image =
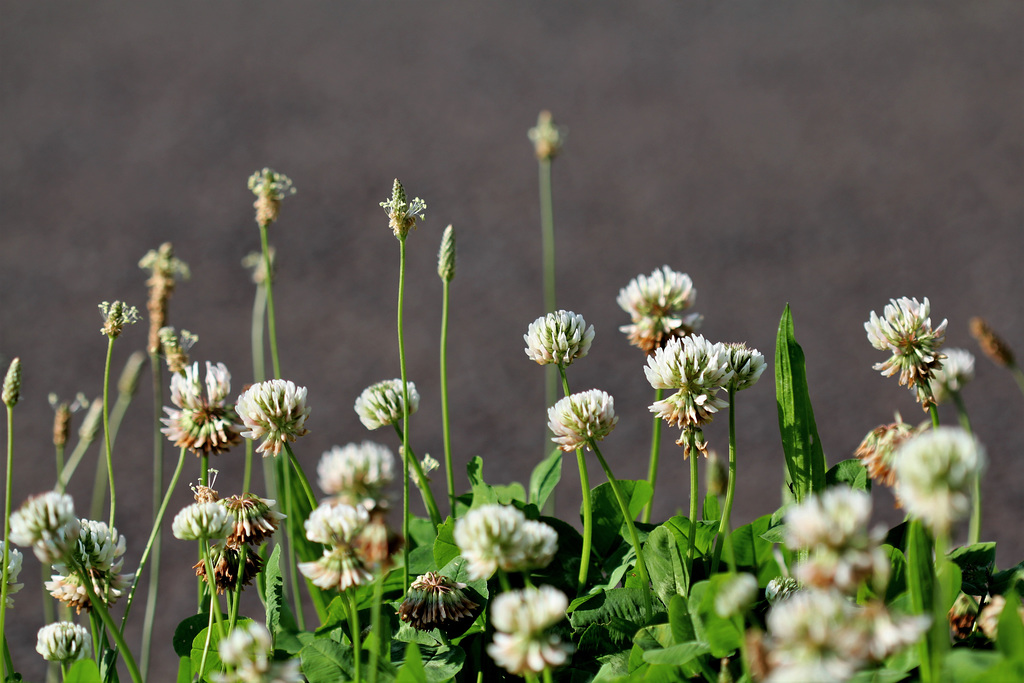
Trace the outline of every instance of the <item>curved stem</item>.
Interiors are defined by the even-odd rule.
[[[81,580],[80,584],[85,590],[90,601],[92,613],[98,615],[106,629],[111,635],[120,651],[125,664],[134,683],[143,683],[143,679],[136,663],[121,632],[114,623],[106,607],[98,598],[92,584],[92,578],[84,568],[71,556],[68,561],[72,563]]]
[[[440,346],[440,383],[443,433],[446,479],[451,514],[454,519],[456,515],[456,505],[454,487],[454,476],[452,456],[449,412],[447,366],[447,350],[449,298],[449,280],[443,280],[443,295],[441,329]]]
[[[295,455],[293,450],[288,442],[284,442],[284,447],[289,459],[289,462],[293,470],[298,476],[300,485],[303,489],[311,509],[316,509],[317,505],[316,499],[310,484]]]
[[[649,523],[652,515],[654,502],[654,494],[656,483],[659,464],[662,421],[660,417],[656,416],[653,418],[651,447],[649,465],[648,482],[651,486],[652,494],[651,502],[645,508],[642,519],[643,523]],[[655,394],[655,402],[661,401],[663,397],[663,389],[659,388]]]
[[[2,573],[2,584],[0,584],[0,636],[6,646],[5,620],[8,594],[9,569],[10,521],[12,502],[12,473],[14,438],[13,433],[13,405],[6,405],[7,423],[7,444],[5,486],[5,494],[3,532]],[[4,666],[4,677],[14,672],[5,659]]]
[[[712,561],[711,574],[717,573],[723,545],[727,536],[731,533],[729,530],[731,511],[734,502],[736,475],[736,449],[735,426],[735,389],[730,386],[728,390],[729,410],[729,460],[727,489],[725,503],[721,518]]]
[[[110,371],[114,338],[108,336],[108,345],[104,370],[103,389],[103,423],[105,443],[106,466],[110,491],[109,525],[112,529],[114,525],[116,502],[116,497],[112,463],[112,446],[109,421],[109,389]]]
[[[435,526],[440,525],[443,521],[427,477],[413,449],[408,449],[410,458],[409,463],[417,481],[417,485],[431,521]],[[396,432],[401,440],[403,431],[395,424]],[[424,482],[421,486],[419,482]]]
[[[585,591],[589,570],[592,545],[593,527],[593,514],[588,470],[585,455],[582,449],[577,449],[576,453],[581,485],[581,496],[583,519],[583,541],[581,553],[580,568],[578,576],[577,594],[581,595]],[[559,363],[557,365],[565,397],[571,395],[564,366]]]
[[[619,483],[615,477],[603,456],[594,439],[590,438],[588,442],[599,461],[613,490],[627,526],[637,559],[637,566],[643,587],[644,604],[646,616],[648,620],[652,617],[653,612],[650,581],[650,577],[641,547],[639,536],[632,518],[627,501]]]
[[[267,231],[268,224],[261,222],[259,225],[262,251],[264,260],[265,274],[264,287],[266,295],[267,318],[271,351],[272,364],[275,378],[281,378],[281,374],[277,344],[276,323],[272,286],[273,274],[271,265]]]
[[[403,318],[406,254],[406,246],[405,237],[399,238],[400,248],[399,281],[397,309],[397,330],[401,379],[403,390],[403,409],[401,435],[402,443],[403,479],[403,524],[402,528],[404,541],[403,547],[403,591],[407,591],[410,585],[409,572],[410,508],[410,460],[408,424],[409,420],[409,399],[404,346],[404,327]]]

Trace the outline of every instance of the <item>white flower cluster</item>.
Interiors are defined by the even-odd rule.
[[[45,564],[51,564],[62,560],[74,546],[80,532],[80,520],[75,516],[73,500],[69,495],[51,491],[28,499],[10,518],[10,541],[24,547],[31,546],[38,560]]]
[[[595,335],[593,326],[587,326],[583,317],[570,311],[560,310],[541,317],[530,324],[524,339],[527,345],[525,352],[528,357],[541,365],[552,364],[568,366],[576,359],[587,355]]]
[[[309,540],[328,546],[317,561],[298,563],[299,570],[316,585],[323,589],[336,589],[340,591],[368,583],[372,580],[372,574],[367,570],[364,562],[354,548],[357,538],[370,521],[368,511],[362,506],[355,507],[341,503],[320,503],[305,522],[306,536]]]
[[[728,353],[728,365],[732,375],[727,386],[734,391],[739,391],[752,387],[758,380],[763,373],[766,367],[765,359],[761,353],[755,349],[748,349],[744,343],[731,343],[725,345]]]
[[[360,420],[367,429],[374,430],[384,426],[401,425],[403,420],[404,410],[403,385],[401,379],[394,379],[379,382],[365,389],[355,401],[354,408]],[[409,401],[409,416],[418,411],[420,397],[413,382],[407,381]]]
[[[168,417],[161,420],[166,426],[160,430],[178,447],[185,447],[198,455],[223,453],[240,441],[238,419],[233,407],[227,400],[230,393],[230,374],[222,362],[216,365],[206,362],[205,387],[200,379],[199,364],[195,363],[185,368],[184,374],[173,373],[171,380],[171,399],[177,409],[165,407]]]
[[[619,418],[615,415],[613,398],[604,391],[594,389],[564,397],[548,410],[548,427],[555,436],[551,439],[564,451],[570,451],[585,447],[589,449],[589,440],[602,440],[611,432]]]
[[[304,425],[311,411],[306,404],[307,388],[298,387],[291,381],[275,379],[253,385],[238,398],[236,405],[236,411],[247,430],[240,435],[253,440],[263,438],[264,442],[256,448],[256,452],[277,456],[286,441],[293,441],[309,432]]]
[[[37,638],[36,650],[45,660],[68,664],[84,658],[89,655],[91,638],[87,629],[75,623],[62,621],[45,626],[38,631]]]
[[[974,379],[975,373],[975,356],[968,351],[960,348],[950,348],[945,350],[945,357],[942,361],[941,367],[934,371],[930,384],[931,391],[936,403],[943,403],[951,400],[954,394],[958,394],[964,386]]]
[[[684,273],[676,272],[666,265],[647,276],[639,275],[628,283],[626,287],[620,290],[616,300],[618,304],[631,317],[631,324],[620,327],[620,331],[626,334],[630,343],[649,354],[661,346],[670,338],[676,336],[681,337],[695,332],[702,324],[702,316],[697,313],[682,314],[695,303],[696,293],[690,277]]]
[[[567,662],[574,649],[572,644],[564,642],[549,629],[563,619],[569,602],[564,594],[550,585],[500,593],[491,604],[492,622],[495,628],[494,641],[487,647],[487,652],[498,665],[515,675],[534,674],[561,666]]]
[[[77,565],[82,567],[91,579],[91,587],[98,598],[108,607],[112,605],[121,597],[133,578],[133,574],[121,574],[126,546],[124,537],[119,534],[116,528],[109,527],[105,521],[80,520],[80,537],[71,553]],[[54,573],[44,586],[53,597],[80,611],[92,606],[81,576],[72,564],[63,561],[53,564]]]
[[[172,532],[175,537],[181,540],[213,540],[225,538],[234,529],[234,518],[224,506],[217,502],[210,502],[194,503],[180,510],[172,522]]]
[[[305,680],[300,671],[300,663],[297,658],[281,661],[272,661],[273,642],[271,635],[265,626],[256,622],[250,622],[236,628],[225,638],[218,643],[218,650],[221,660],[230,672],[214,674],[211,679],[216,683],[301,683]]]
[[[385,446],[371,441],[365,441],[360,444],[350,443],[343,447],[335,446],[329,451],[324,452],[317,467],[318,482],[321,489],[336,500],[351,505],[360,505],[369,509],[375,507],[385,487],[393,480],[394,456],[391,450]]]
[[[918,398],[926,408],[931,399],[929,382],[936,370],[940,367],[943,356],[938,350],[944,342],[947,321],[943,320],[939,326],[933,329],[930,318],[930,303],[926,297],[922,302],[905,297],[898,300],[894,299],[884,309],[881,318],[873,310],[864,326],[870,343],[877,349],[891,353],[890,359],[872,366],[886,377],[900,372],[899,383],[917,389]]]
[[[474,579],[488,579],[499,568],[505,571],[525,571],[547,567],[557,551],[557,532],[548,525],[537,521],[527,520],[523,513],[514,507],[492,504],[473,509],[457,520],[454,531],[454,539],[467,563],[467,574]]]

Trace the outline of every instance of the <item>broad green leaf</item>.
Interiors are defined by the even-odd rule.
[[[264,580],[263,600],[266,610],[266,625],[278,647],[282,646],[277,642],[286,634],[294,634],[299,630],[289,606],[284,598],[284,588],[283,579],[280,568],[281,547],[278,543],[274,548],[266,562],[262,573]]]
[[[776,346],[775,362],[776,394],[781,438],[787,466],[788,478],[797,501],[801,502],[811,493],[822,490],[825,486],[826,462],[816,427],[807,384],[804,355],[795,338],[791,310],[787,304],[779,324]]]
[[[697,657],[710,651],[708,645],[696,642],[690,642],[673,645],[663,649],[645,651],[642,659],[649,664],[660,664],[676,666],[683,666]]]
[[[352,648],[348,646],[343,646],[326,636],[316,638],[303,647],[300,653],[302,671],[309,683],[335,683],[341,680],[348,680],[354,673],[354,662]]]
[[[560,449],[554,449],[551,454],[537,465],[531,474],[529,488],[529,502],[535,504],[539,509],[543,509],[546,502],[560,480],[561,476],[563,458],[564,454]]]
[[[436,539],[433,544],[433,555],[435,562],[438,567],[442,567],[448,564],[451,560],[460,555],[460,550],[454,540],[454,532],[455,520],[449,516],[442,525],[438,526]]]
[[[947,683],[978,683],[1001,680],[1005,681],[1022,680],[1019,678],[997,678],[991,675],[995,668],[1007,660],[996,651],[982,651],[963,648],[954,648],[943,660],[942,682]]]
[[[591,500],[594,524],[593,535],[593,550],[600,555],[607,555],[615,545],[628,539],[628,530],[610,482],[605,482],[591,490]],[[634,520],[650,501],[653,495],[651,485],[646,480],[619,480],[619,484],[627,501],[631,516]]]
[[[616,588],[587,596],[582,602],[574,601],[576,606],[570,615],[570,623],[575,631],[580,631],[593,624],[600,624],[607,627],[611,638],[619,645],[627,645],[645,621],[642,590],[632,588]]]
[[[222,669],[222,663],[219,656],[218,647],[220,640],[219,631],[215,623],[210,633],[209,644],[209,651],[207,655],[204,674]],[[204,647],[207,639],[207,629],[205,628],[194,637],[190,654],[193,672],[200,673]],[[236,623],[236,627],[245,627],[254,620],[240,616]],[[225,624],[225,631],[228,626]]]
[[[625,680],[629,673],[628,665],[629,659],[629,653],[622,651],[597,658],[601,663],[601,667],[593,681],[595,683],[610,683],[613,681]]]
[[[473,497],[472,508],[477,508],[483,505],[490,504],[494,504],[498,502],[498,498],[496,493],[492,487],[484,482],[483,477],[483,459],[479,456],[474,456],[467,465],[467,473],[469,481],[471,485]]]
[[[491,486],[494,492],[498,503],[504,505],[511,505],[517,503],[526,504],[526,492],[521,483],[513,482],[509,484],[497,485]]]
[[[1024,592],[1024,561],[1008,569],[996,572],[992,575],[989,581],[989,588],[988,592],[993,595],[1001,595],[1012,589],[1018,590],[1018,593]]]
[[[410,643],[405,650],[405,659],[396,676],[396,683],[420,683],[426,680],[426,673],[424,669],[418,645],[414,643]]]
[[[830,487],[838,485],[845,485],[856,490],[871,491],[871,479],[863,463],[857,458],[841,461],[826,472],[826,486]]]
[[[174,633],[172,642],[175,653],[180,657],[190,657],[192,649],[193,642],[197,634],[207,627],[209,620],[209,613],[200,613],[188,617],[181,621],[176,628]]]
[[[669,623],[671,629],[673,640],[675,644],[696,640],[696,635],[691,617],[690,617],[687,600],[683,596],[677,595],[672,597],[668,607]]]
[[[772,551],[772,543],[762,537],[767,532],[771,523],[771,515],[764,515],[747,525],[741,526],[732,532],[731,537],[736,562],[739,569],[750,572],[756,576],[760,586],[766,586],[769,581],[781,574],[778,564]]]
[[[1016,591],[1012,590],[1005,594],[1006,604],[999,617],[998,624],[997,646],[1000,651],[1009,658],[1024,661],[1024,628],[1019,611],[1021,600]]]
[[[64,683],[101,683],[101,679],[99,669],[95,661],[91,659],[83,659],[73,664],[70,668],[66,677],[63,678]]]
[[[721,512],[718,497],[709,494],[705,496],[702,509],[702,519],[705,521],[719,521],[721,518]]]
[[[684,586],[676,583],[676,575],[674,570],[673,557],[678,554],[673,533],[663,526],[659,526],[649,534],[647,542],[643,547],[647,565],[654,591],[664,604],[668,604],[671,599],[682,592]]]
[[[935,578],[932,557],[932,545],[920,521],[912,520],[908,528],[906,539],[907,583],[913,612],[917,614],[932,614],[933,590]],[[923,669],[931,666],[929,637],[922,637],[918,644],[919,660]]]
[[[714,608],[715,598],[719,590],[731,577],[726,574],[717,574],[709,580],[696,583],[691,590],[688,606],[694,625],[698,641],[707,643],[714,658],[728,657],[740,647],[743,635],[732,622],[719,616]]]
[[[964,592],[973,595],[983,595],[987,592],[989,580],[995,564],[996,543],[992,542],[986,542],[960,547],[955,549],[947,555],[948,559],[958,565],[962,573]]]
[[[415,547],[410,553],[409,562],[409,569],[410,575],[419,575],[431,571],[437,571],[437,566],[434,557],[432,545]]]
[[[434,648],[428,645],[394,642],[392,652],[392,660],[396,665],[400,663],[404,664],[409,656],[409,648],[416,647],[421,662],[424,678],[417,679],[419,682],[438,683],[454,678],[464,666],[466,657],[465,651],[460,647],[454,645],[450,647],[443,646]]]
[[[850,681],[850,683],[897,683],[909,677],[909,672],[903,671],[894,671],[883,669],[877,669],[875,670],[867,670],[858,672]]]
[[[410,526],[411,548],[429,547],[432,546],[438,530],[429,518],[412,517],[410,521]]]
[[[900,549],[887,545],[882,545],[882,549],[888,556],[891,569],[888,583],[886,588],[885,599],[886,604],[890,603],[898,596],[907,590],[907,562],[904,554]]]

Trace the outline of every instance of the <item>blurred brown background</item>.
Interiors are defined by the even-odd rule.
[[[105,346],[97,303],[119,298],[145,309],[144,273],[135,264],[146,251],[169,239],[194,273],[172,299],[170,322],[200,335],[193,359],[226,362],[238,391],[250,380],[249,321],[253,288],[239,261],[259,245],[246,178],[266,164],[292,177],[298,189],[270,233],[279,255],[276,295],[284,376],[309,388],[311,432],[295,448],[308,471],[332,444],[392,436],[366,433],[350,407],[364,386],[399,374],[394,327],[398,249],[381,208],[395,176],[429,204],[426,223],[410,237],[407,346],[410,373],[424,399],[411,431],[417,452],[442,456],[437,361],[441,287],[434,268],[441,231],[449,221],[458,230],[459,262],[453,289],[450,353],[454,443],[460,486],[468,459],[482,454],[489,482],[524,481],[542,452],[543,370],[525,359],[521,335],[542,310],[536,165],[526,132],[544,107],[570,129],[566,149],[554,166],[559,306],[581,313],[598,331],[591,354],[569,371],[574,388],[602,387],[615,397],[620,423],[604,449],[621,479],[645,476],[652,392],[642,373],[643,358],[616,329],[627,321],[614,298],[630,278],[666,264],[692,275],[711,340],[745,340],[772,358],[777,320],[789,301],[804,350],[820,434],[830,463],[849,457],[864,434],[899,410],[909,420],[925,419],[908,391],[870,368],[885,357],[867,343],[862,323],[895,296],[930,297],[934,324],[948,317],[947,344],[977,350],[966,329],[969,317],[982,314],[1024,355],[1022,219],[1024,215],[1024,7],[1019,3],[542,3],[153,4],[142,6],[5,2],[0,23],[0,355],[24,361],[24,396],[16,411],[15,505],[54,482],[47,393],[99,395]],[[976,381],[963,392],[977,432],[989,449],[983,537],[998,541],[1001,566],[1021,560],[1024,534],[1020,523],[1024,400],[1008,374],[978,354]],[[740,395],[738,525],[777,507],[783,464],[770,370],[757,387]],[[151,506],[151,387],[145,378],[116,446],[119,527],[128,539],[128,572],[142,553]],[[170,632],[193,605],[189,550],[167,534],[162,608],[151,680],[173,677]],[[42,622],[38,562],[28,554],[9,632],[17,666],[32,680],[43,670],[32,648]],[[667,429],[656,518],[686,507],[686,469]],[[572,458],[558,490],[558,514],[574,518],[580,499]],[[222,493],[240,487],[241,457],[236,452],[217,459]],[[89,454],[71,490],[87,511],[95,454]],[[116,342],[115,366],[146,341],[142,323]],[[889,493],[875,493],[878,519],[899,521]],[[707,430],[713,449],[726,450],[725,422]],[[191,499],[183,480],[171,512]],[[194,460],[182,479],[198,476]]]

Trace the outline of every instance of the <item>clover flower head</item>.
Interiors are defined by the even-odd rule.
[[[285,519],[285,515],[273,509],[276,501],[262,498],[252,493],[246,493],[242,495],[234,495],[218,501],[228,512],[233,526],[226,538],[227,546],[238,548],[243,542],[258,546],[271,536],[277,529],[281,520]]]
[[[856,606],[840,594],[832,591],[804,590],[776,604],[768,614],[767,623],[772,645],[768,656],[772,671],[769,681],[825,680],[842,681],[849,680],[866,661],[869,641],[858,629],[849,628],[857,614]]]
[[[403,382],[399,379],[392,379],[379,382],[366,388],[355,401],[354,408],[361,422],[370,430],[374,430],[384,426],[398,425],[402,423],[404,413]],[[420,398],[414,383],[407,381],[409,402],[409,415],[413,414],[418,410]]]
[[[758,584],[756,577],[747,573],[738,573],[721,586],[715,598],[714,607],[717,614],[723,618],[730,619],[735,616],[744,614],[753,604],[757,598]]]
[[[614,413],[614,399],[606,392],[596,389],[572,394],[558,401],[548,412],[548,427],[555,436],[551,439],[564,451],[570,451],[586,447],[589,451],[591,440],[596,441],[604,439],[616,425],[618,418]]]
[[[105,322],[100,332],[111,339],[115,339],[121,334],[124,326],[137,323],[141,318],[136,307],[127,305],[120,301],[109,302],[105,301],[98,305]]]
[[[666,265],[647,276],[639,275],[620,290],[616,302],[631,318],[631,324],[619,327],[626,334],[630,343],[649,354],[672,338],[690,335],[700,328],[703,318],[699,313],[682,313],[692,307],[696,299],[696,291],[688,274],[677,272]]]
[[[965,516],[969,512],[971,484],[985,465],[984,447],[972,436],[961,428],[939,427],[909,440],[902,445],[897,453],[895,466],[898,497],[909,514],[920,519],[936,533],[948,533],[953,522]]]
[[[227,541],[220,541],[209,546],[210,559],[213,570],[214,580],[218,593],[233,591],[240,585],[245,586],[249,585],[263,569],[263,562],[257,550],[247,544],[242,543],[234,545]],[[196,576],[201,578],[205,583],[207,579],[206,565],[204,560],[200,560],[193,567]],[[244,566],[242,562],[242,549],[245,549]]]
[[[574,648],[571,643],[565,643],[549,629],[564,618],[569,601],[562,592],[550,586],[502,592],[492,601],[492,623],[495,628],[494,640],[487,648],[488,653],[497,664],[513,674],[538,673],[561,666],[566,663]]]
[[[466,619],[472,618],[479,606],[464,593],[467,585],[436,572],[428,572],[413,581],[398,611],[400,619],[408,623],[415,629],[428,631],[434,628],[443,628],[452,626]]]
[[[899,448],[904,442],[929,429],[931,424],[925,423],[917,428],[903,421],[897,413],[896,422],[877,427],[865,437],[855,452],[855,456],[862,461],[871,478],[893,488],[896,482],[895,461]]]
[[[723,344],[710,342],[700,335],[674,338],[648,358],[645,373],[650,384],[656,389],[676,389],[676,393],[651,405],[649,410],[671,425],[676,425],[684,429],[697,429],[710,422],[717,411],[728,406],[728,401],[719,396],[720,390],[727,386],[733,374],[729,364],[729,349]]]
[[[318,560],[311,562],[302,562],[298,564],[299,571],[318,587],[325,590],[332,589],[343,592],[351,588],[370,583],[373,579],[373,575],[368,571],[364,563],[352,547],[345,545],[327,549]]]
[[[471,510],[457,520],[454,531],[454,539],[462,555],[467,561],[467,573],[473,579],[488,579],[499,567],[505,571],[523,571],[546,566],[551,560],[557,547],[557,534],[545,523],[528,521],[522,512],[511,506],[488,504]]]
[[[36,650],[45,660],[68,664],[87,657],[90,653],[91,636],[86,628],[77,624],[70,622],[61,621],[45,626],[38,631],[37,638]]]
[[[392,195],[390,199],[379,204],[385,211],[389,218],[389,225],[398,239],[404,240],[410,230],[416,227],[417,222],[425,219],[426,202],[417,197],[410,202],[408,201],[403,186],[399,180],[395,179],[393,185]]]
[[[271,635],[265,626],[256,622],[250,622],[232,629],[230,634],[219,642],[218,649],[221,660],[228,668],[228,672],[212,674],[211,680],[215,683],[300,683],[305,680],[300,671],[300,662],[296,660],[276,661],[272,660],[273,644]]]
[[[108,526],[105,522],[90,520],[81,520],[79,537],[71,553],[75,561],[73,565],[65,560],[53,564],[54,573],[45,586],[52,596],[79,612],[83,609],[91,609],[92,605],[86,589],[82,584],[82,576],[72,568],[80,565],[90,578],[93,591],[106,607],[112,605],[121,597],[133,578],[133,574],[120,574],[125,550],[125,540],[116,529]]]
[[[327,502],[321,504],[313,511],[305,522],[306,536],[309,540],[331,546],[351,545],[359,533],[369,522],[369,514],[363,506],[353,506],[341,503],[333,503]]]
[[[525,352],[528,357],[541,365],[552,364],[568,366],[576,359],[586,356],[594,338],[594,329],[592,325],[588,327],[583,317],[570,311],[560,310],[541,317],[530,324],[524,338],[527,345]]]
[[[296,191],[290,178],[269,168],[265,168],[252,174],[248,179],[247,186],[257,198],[253,206],[257,210],[256,219],[259,224],[265,226],[275,221],[278,216],[280,202],[286,197],[293,195]]]
[[[554,124],[551,112],[543,109],[538,116],[537,125],[529,129],[527,136],[534,145],[537,159],[543,161],[548,161],[556,157],[560,151],[567,135],[567,129],[563,126],[558,126]]]
[[[24,547],[31,546],[36,556],[42,563],[52,564],[61,560],[70,552],[78,538],[81,527],[79,519],[75,516],[73,500],[69,495],[51,491],[28,499],[10,518],[10,541]]]
[[[384,489],[393,480],[394,456],[391,450],[385,446],[371,441],[364,441],[360,444],[350,443],[343,447],[335,446],[323,454],[317,468],[319,486],[323,491],[337,500],[352,505],[360,505],[370,509],[375,507]]]
[[[728,368],[733,372],[727,386],[734,391],[739,391],[752,387],[758,380],[763,373],[766,367],[765,359],[761,353],[755,349],[748,349],[744,343],[726,343]]]
[[[13,548],[8,548],[8,569],[7,592],[7,599],[6,606],[9,608],[13,607],[13,594],[17,593],[23,588],[23,584],[17,582],[22,566],[23,560],[23,556],[21,552]],[[0,540],[0,557],[2,557],[2,553],[6,544]]]
[[[765,590],[765,596],[771,606],[781,601],[787,599],[797,592],[800,588],[799,582],[795,579],[787,576],[785,577],[780,576],[770,580]]]
[[[873,310],[865,327],[869,341],[877,349],[891,352],[890,359],[872,366],[886,377],[900,372],[899,383],[910,388],[919,387],[918,397],[926,408],[930,400],[928,384],[934,372],[940,367],[943,356],[938,350],[944,342],[947,321],[943,320],[939,326],[933,329],[930,318],[930,304],[926,296],[922,302],[905,297],[898,300],[894,299],[884,309],[881,318]]]
[[[402,535],[390,527],[387,522],[387,507],[379,505],[370,511],[369,521],[353,542],[353,546],[365,565],[369,568],[385,571],[392,566],[392,556],[402,548],[404,542]]]
[[[950,348],[945,350],[945,356],[940,367],[936,369],[930,381],[931,392],[936,402],[941,403],[947,402],[952,399],[953,395],[959,393],[965,385],[974,379],[975,373],[975,357],[969,351],[959,348]]]
[[[166,426],[160,429],[178,448],[187,448],[198,456],[223,453],[241,441],[238,420],[234,407],[227,399],[230,392],[230,374],[222,362],[216,365],[206,362],[205,384],[200,378],[198,362],[187,366],[182,374],[173,374],[171,378],[171,399],[176,408],[163,408],[169,417],[160,419]]]
[[[175,517],[172,523],[172,531],[175,537],[181,540],[214,540],[226,538],[234,529],[234,516],[230,514],[226,508],[217,502],[202,502],[189,505],[182,509]]]
[[[236,411],[247,430],[240,435],[253,440],[263,438],[263,442],[255,450],[264,454],[278,456],[285,442],[294,441],[309,432],[304,425],[311,411],[306,404],[307,388],[298,387],[291,381],[275,379],[253,385],[238,398],[236,405]]]
[[[522,526],[523,543],[526,558],[523,569],[542,569],[548,566],[553,560],[558,548],[558,535],[554,528],[542,522],[527,519]]]

